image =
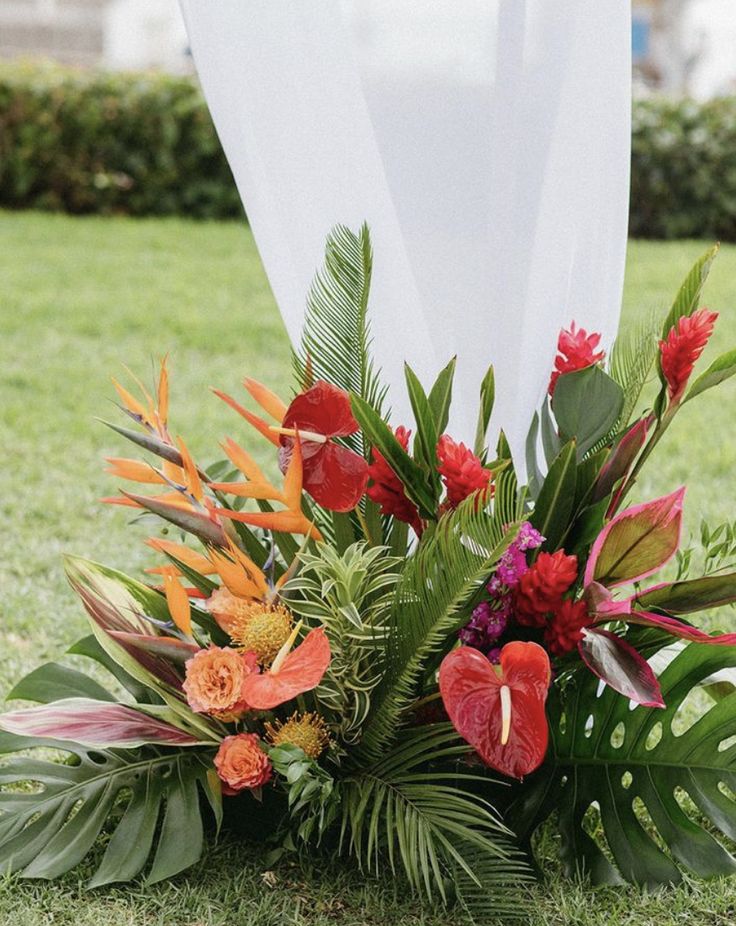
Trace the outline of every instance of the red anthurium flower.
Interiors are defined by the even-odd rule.
[[[584,329],[577,329],[574,321],[568,329],[561,329],[558,340],[558,352],[554,363],[555,368],[551,376],[548,391],[550,397],[554,392],[555,387],[560,375],[584,369],[603,360],[606,352],[596,350],[600,342],[601,337],[599,333],[588,334]]]
[[[368,471],[371,482],[366,491],[369,498],[380,506],[382,515],[390,515],[403,522],[410,524],[419,536],[422,532],[422,524],[417,508],[407,497],[402,482],[392,469],[383,455],[373,447],[372,458]],[[411,431],[399,425],[393,433],[403,450],[408,450]]]
[[[485,764],[511,777],[520,778],[536,769],[544,761],[548,740],[548,728],[545,710],[545,704],[551,677],[549,657],[543,648],[534,643],[515,641],[502,647],[499,666],[495,666],[478,650],[464,646],[449,653],[442,662],[439,674],[439,686],[445,708],[453,725],[462,738],[475,748]]]
[[[487,492],[491,484],[492,473],[482,465],[481,460],[468,448],[462,443],[457,443],[447,434],[441,436],[437,445],[438,469],[446,488],[448,505],[454,509],[464,500],[477,491]]]
[[[711,337],[718,314],[702,307],[689,316],[682,316],[670,330],[666,339],[660,342],[660,353],[661,369],[667,384],[669,400],[673,403],[679,402],[683,395],[694,366]]]
[[[322,679],[330,663],[331,653],[329,642],[323,628],[317,628],[310,631],[302,642],[292,652],[291,648],[300,628],[299,624],[294,630],[290,638],[276,657],[269,670],[258,675],[254,674],[246,679],[243,690],[244,697],[250,707],[256,710],[270,710],[317,686]]]
[[[368,466],[364,458],[350,449],[334,442],[333,438],[350,436],[360,429],[352,413],[348,394],[333,385],[320,381],[294,399],[287,409],[280,428],[276,429],[281,433],[279,459],[281,469],[284,473],[288,467],[297,433],[300,437],[303,457],[303,488],[323,507],[333,511],[344,512],[354,509],[365,492],[368,479]]]

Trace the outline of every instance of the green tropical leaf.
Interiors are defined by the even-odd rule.
[[[309,294],[300,348],[293,356],[293,364],[300,391],[309,380],[323,380],[358,396],[379,413],[387,390],[381,385],[370,354],[371,338],[368,317],[368,304],[372,271],[372,251],[368,227],[364,224],[357,234],[341,224],[332,229],[327,238],[324,265],[313,281]],[[355,435],[345,441],[359,452],[363,451],[361,435]]]
[[[371,711],[363,729],[363,737],[355,752],[357,761],[376,760],[399,734],[403,711],[417,694],[417,687],[433,658],[445,651],[448,637],[459,630],[468,617],[468,609],[490,575],[498,560],[517,532],[517,524],[507,526],[498,509],[491,515],[472,497],[426,530],[415,553],[406,560],[401,581],[398,585],[388,620],[388,632],[385,642],[385,671],[380,683],[373,692]]]
[[[690,644],[675,656],[659,678],[666,708],[658,711],[640,707],[630,710],[629,702],[607,687],[598,695],[598,679],[581,669],[566,686],[554,686],[547,704],[552,743],[546,764],[526,781],[508,816],[509,825],[526,841],[540,824],[556,811],[561,839],[561,856],[568,875],[585,871],[595,882],[612,883],[622,879],[649,886],[680,881],[684,870],[705,877],[735,873],[736,860],[716,838],[717,834],[736,840],[736,691],[713,704],[683,732],[676,728],[688,718],[682,711],[688,695],[718,673],[736,666],[736,647]]]
[[[560,436],[565,441],[576,439],[578,459],[582,459],[597,443],[610,435],[619,420],[624,403],[624,395],[621,386],[598,366],[594,365],[578,371],[564,374],[558,379],[552,399],[552,409],[559,428]]]
[[[488,784],[487,776],[470,773],[460,761],[469,751],[448,723],[405,730],[399,743],[375,762],[340,781],[341,847],[355,856],[362,868],[377,872],[385,859],[392,871],[402,868],[413,891],[447,901],[445,881],[451,872],[471,913],[479,900],[483,913],[497,914],[521,909],[520,885],[530,876],[527,867],[511,846],[510,834],[491,805],[474,793],[472,788]]]
[[[736,348],[720,356],[700,375],[693,382],[685,398],[686,402],[723,382],[736,374]]]
[[[573,511],[577,474],[575,441],[570,441],[559,453],[543,482],[530,520],[533,525],[546,539],[544,548],[555,551],[568,528]]]
[[[671,328],[676,325],[680,318],[691,315],[698,309],[704,287],[710,272],[711,268],[720,248],[720,244],[715,244],[704,253],[696,262],[682,283],[663,325],[661,333],[662,340],[666,338]]]
[[[405,364],[405,375],[408,393],[416,424],[416,433],[414,443],[414,457],[423,469],[425,481],[430,489],[435,500],[432,507],[436,509],[441,487],[440,477],[437,468],[437,444],[440,434],[436,417],[425,392],[418,379],[409,366]]]
[[[397,440],[390,428],[370,404],[354,393],[351,397],[353,412],[370,444],[380,451],[403,484],[407,495],[418,507],[422,517],[432,519],[436,517],[436,498],[430,488],[427,472],[406,453]]]
[[[431,389],[428,397],[430,407],[435,419],[438,436],[446,430],[452,398],[452,390],[457,357],[453,358],[440,373]]]
[[[653,608],[659,608],[675,614],[683,614],[694,613],[711,608],[719,607],[736,602],[736,573],[723,573],[691,580],[680,581],[663,585],[647,590],[636,598],[636,608],[645,610]]]
[[[9,700],[24,700],[47,704],[57,700],[72,698],[90,698],[94,700],[113,701],[118,699],[95,681],[83,673],[55,662],[50,662],[40,666],[27,675],[16,684],[6,697]]]
[[[152,852],[155,858],[147,880],[151,883],[169,878],[198,861],[203,847],[203,828],[198,791],[207,789],[207,765],[202,752],[190,749],[89,750],[74,744],[61,742],[53,744],[74,758],[74,762],[61,763],[25,756],[10,757],[0,769],[0,866],[29,878],[56,878],[78,865],[94,846],[103,829],[112,831],[100,865],[89,883],[89,887],[133,879],[142,872]],[[50,741],[0,733],[0,753],[7,754],[37,746],[48,747]],[[34,790],[17,790],[19,784],[35,784]]]
[[[485,450],[487,433],[495,401],[495,388],[494,367],[490,366],[482,381],[480,389],[480,406],[475,438],[474,453],[481,458]]]

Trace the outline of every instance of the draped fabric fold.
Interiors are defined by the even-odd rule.
[[[394,424],[410,420],[403,384],[403,361],[409,362],[426,385],[453,354],[459,355],[452,433],[472,441],[480,380],[491,362],[496,366],[497,398],[492,429],[503,427],[520,462],[529,421],[545,390],[559,328],[571,322],[601,331],[609,345],[618,325],[626,241],[630,131],[630,12],[619,0],[437,0],[181,0],[195,63],[216,126],[242,196],[271,285],[291,339],[299,338],[308,286],[321,261],[325,235],[335,223],[370,224],[376,257],[371,309],[376,358],[390,384]]]

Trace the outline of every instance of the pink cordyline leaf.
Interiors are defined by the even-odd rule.
[[[652,418],[641,418],[626,432],[612,450],[596,481],[594,492],[594,501],[600,500],[613,492],[618,482],[626,476],[643,446],[646,440]],[[620,491],[614,497],[612,504],[614,506]]]
[[[624,619],[629,623],[652,627],[663,630],[678,638],[691,642],[722,645],[736,645],[736,633],[722,634],[712,636],[673,617],[642,611],[631,611]]]
[[[608,588],[627,583],[638,581],[654,573],[669,561],[679,546],[682,519],[682,507],[685,489],[683,486],[673,493],[657,500],[628,508],[613,518],[606,526],[593,544],[585,572],[585,586],[596,582]]]
[[[627,642],[617,635],[609,631],[597,628],[586,628],[583,632],[583,638],[578,645],[578,650],[583,661],[592,672],[614,690],[633,701],[644,706],[661,708],[665,706],[658,681],[649,663]]]
[[[79,698],[70,698],[28,709],[0,714],[0,729],[17,735],[73,742],[90,748],[133,748],[148,744],[172,746],[193,746],[201,742],[196,737],[161,720],[124,705]]]

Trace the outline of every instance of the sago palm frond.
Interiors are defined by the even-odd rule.
[[[324,267],[316,276],[309,291],[301,345],[293,357],[294,369],[300,389],[311,380],[325,380],[346,391],[358,395],[379,412],[387,391],[381,384],[370,355],[371,345],[370,327],[367,316],[372,267],[372,251],[368,227],[364,223],[357,235],[342,224],[334,227],[327,238]],[[346,441],[362,452],[360,434]]]
[[[485,906],[497,914],[519,904],[518,884],[529,874],[525,864],[510,847],[510,834],[491,805],[473,791],[474,785],[488,780],[474,773],[462,761],[469,751],[448,723],[406,729],[399,743],[381,759],[340,782],[341,847],[354,855],[363,869],[377,873],[384,862],[395,873],[402,868],[412,889],[431,898],[447,900],[445,883],[450,875],[458,877],[469,896],[461,898],[471,909],[475,899],[470,884],[484,897]],[[509,893],[514,891],[515,903],[509,903]]]
[[[418,684],[435,656],[441,653],[450,635],[462,625],[469,606],[491,573],[498,560],[517,532],[514,525],[507,529],[498,510],[490,517],[487,510],[471,497],[455,510],[426,531],[416,552],[406,560],[403,576],[395,595],[389,619],[389,633],[386,641],[385,670],[381,683],[374,689],[371,713],[363,729],[363,739],[356,749],[361,761],[377,761],[397,734],[403,711],[416,695]]]

